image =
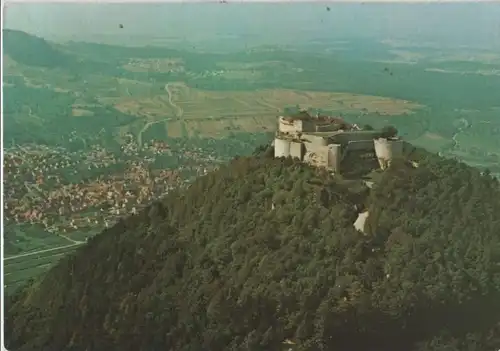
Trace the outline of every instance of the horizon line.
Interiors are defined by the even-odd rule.
[[[221,3],[227,5],[234,3],[251,3],[288,4],[292,3],[297,4],[323,5],[330,4],[381,4],[385,3],[416,4],[435,4],[466,3],[475,4],[496,3],[500,4],[500,0],[321,0],[317,1],[303,0],[276,0],[272,1],[268,0],[149,0],[145,1],[133,0],[107,0],[103,1],[95,0],[89,0],[84,2],[76,0],[53,0],[49,1],[39,0],[8,0],[3,2],[6,8],[11,4],[38,4],[49,5],[61,3],[70,4],[90,4],[94,5],[119,4],[139,4],[143,5],[154,4],[197,4],[201,3],[210,4],[217,4]]]

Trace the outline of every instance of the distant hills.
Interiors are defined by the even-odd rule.
[[[67,52],[60,49],[58,44],[53,43],[42,38],[17,30],[3,29],[4,40],[3,47],[4,53],[10,57],[15,62],[29,66],[35,67],[68,70],[76,74],[90,74],[94,73],[108,75],[115,75],[119,73],[114,62],[102,62],[99,58],[100,52],[91,52],[90,56],[71,51]]]
[[[31,66],[36,66],[52,68],[63,67],[74,64],[76,59],[74,56],[64,53],[57,49],[50,43],[44,39],[18,30],[3,29],[3,47],[4,53],[10,56],[16,62]]]
[[[241,157],[197,180],[187,189],[173,191],[138,214],[124,219],[91,240],[74,254],[64,258],[42,278],[6,300],[6,346],[11,351],[46,350],[258,350],[345,351],[349,350],[468,351],[497,350],[500,345],[500,201],[500,184],[492,176],[453,160],[446,160],[421,150],[414,150],[406,156],[420,165],[416,168],[399,162],[382,173],[372,189],[350,183],[291,159],[274,159],[270,146],[251,157]],[[360,210],[369,212],[364,234],[355,230],[353,224]]]

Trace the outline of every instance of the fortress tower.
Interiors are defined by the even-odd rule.
[[[339,173],[340,171],[340,165],[342,158],[342,146],[339,144],[330,144],[326,147],[328,147],[328,167],[334,171],[334,172]]]
[[[404,143],[403,140],[396,138],[387,139],[383,138],[374,139],[375,154],[378,160],[379,164],[382,169],[386,169],[390,164],[393,159],[399,158],[403,158],[403,147]]]
[[[288,157],[297,158],[306,163],[319,167],[323,167],[335,173],[340,173],[341,162],[346,156],[352,153],[364,152],[375,153],[381,168],[385,170],[393,159],[403,157],[403,141],[398,138],[384,138],[382,130],[363,130],[356,126],[352,125],[337,117],[320,116],[312,117],[304,110],[295,115],[278,118],[278,128],[274,142],[274,157]]]
[[[274,143],[274,156],[277,157],[286,157],[290,156],[290,150],[291,142],[288,140],[283,139],[279,138],[275,138]]]

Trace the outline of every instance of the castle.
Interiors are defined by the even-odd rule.
[[[278,118],[278,128],[274,142],[274,157],[293,157],[318,167],[324,167],[336,173],[341,173],[341,162],[350,151],[374,151],[381,168],[385,169],[393,159],[403,157],[403,150],[404,142],[398,137],[386,137],[383,131],[378,130],[362,130],[356,125],[352,125],[339,118],[318,115],[316,118],[303,110],[296,115]]]

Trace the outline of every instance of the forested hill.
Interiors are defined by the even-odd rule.
[[[67,51],[67,47],[46,40],[42,38],[22,31],[9,29],[3,29],[3,45],[4,54],[14,61],[22,65],[48,69],[55,69],[69,71],[73,74],[85,75],[86,74],[119,75],[121,72],[113,62],[103,62],[97,54],[90,57],[80,56],[75,53]]]
[[[17,62],[30,66],[36,66],[53,68],[60,67],[62,68],[73,63],[74,57],[66,54],[55,48],[48,42],[44,39],[18,30],[3,29],[3,44],[4,53],[8,55]]]
[[[396,163],[383,173],[372,191],[359,191],[324,172],[289,159],[275,159],[261,155],[238,158],[217,171],[200,178],[187,189],[174,192],[137,215],[125,219],[93,239],[74,254],[65,258],[44,277],[6,301],[6,335],[8,350],[289,350],[371,350],[482,351],[500,349],[500,187],[498,181],[489,175],[452,160],[445,160],[417,149],[410,157],[420,163],[418,168]],[[366,235],[357,232],[352,225],[357,215],[355,206],[370,210]]]

